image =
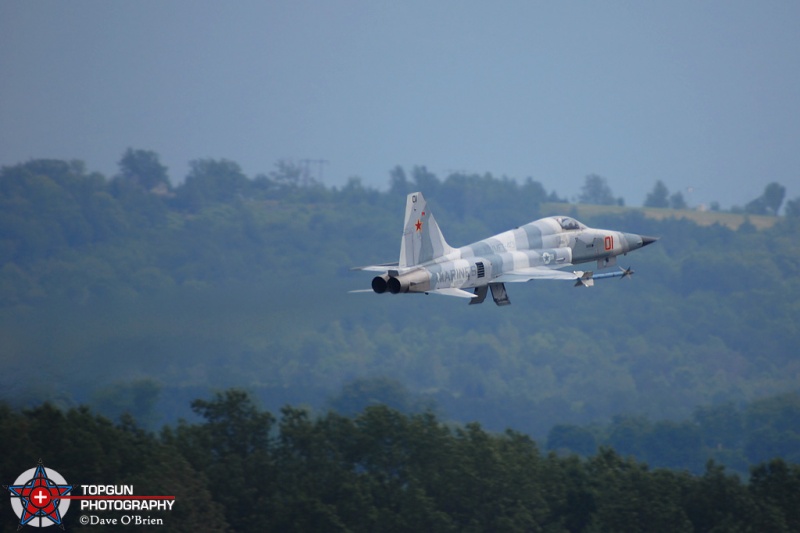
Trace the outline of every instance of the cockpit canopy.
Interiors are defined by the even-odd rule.
[[[582,230],[587,228],[586,226],[571,217],[563,216],[558,217],[554,217],[556,221],[558,221],[560,225],[563,230],[568,231]]]

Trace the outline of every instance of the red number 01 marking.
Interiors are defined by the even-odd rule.
[[[606,236],[604,239],[604,247],[606,251],[612,250],[614,246],[614,243],[613,236]]]

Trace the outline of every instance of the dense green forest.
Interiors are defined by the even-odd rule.
[[[381,402],[409,414],[431,410],[446,421],[477,422],[498,433],[509,427],[538,439],[550,448],[592,455],[596,445],[607,445],[656,465],[702,471],[709,456],[744,474],[748,466],[779,456],[797,462],[799,445],[797,393],[800,389],[799,329],[800,253],[796,199],[772,227],[760,232],[746,222],[736,231],[720,225],[702,227],[684,219],[652,220],[635,208],[582,220],[587,224],[662,237],[658,243],[621,260],[638,271],[632,280],[611,280],[586,290],[551,281],[510,286],[511,307],[465,306],[463,301],[433,296],[348,294],[349,290],[369,287],[370,278],[349,267],[397,259],[405,195],[412,190],[423,190],[450,244],[461,245],[549,214],[540,207],[561,200],[536,181],[457,174],[442,179],[421,167],[392,170],[386,192],[364,187],[357,178],[337,189],[308,180],[298,168],[283,164],[265,176],[246,177],[234,161],[197,159],[182,184],[173,186],[154,152],[127,150],[114,177],[88,172],[82,163],[41,159],[1,169],[0,179],[0,391],[13,408],[35,407],[46,400],[64,409],[84,404],[115,420],[128,412],[149,430],[194,417],[187,407],[191,400],[231,386],[243,387],[274,413],[287,404],[351,414]],[[581,199],[592,200],[591,184],[603,186],[592,176]],[[562,204],[561,214],[574,214],[572,204]]]
[[[800,530],[800,467],[777,458],[754,467],[746,482],[710,460],[699,477],[673,470],[651,470],[644,464],[604,447],[587,459],[543,453],[529,436],[510,430],[500,434],[488,432],[476,423],[451,428],[430,412],[408,415],[384,406],[371,406],[351,417],[329,412],[312,418],[306,410],[285,406],[278,417],[257,407],[247,392],[231,389],[191,403],[199,421],[166,426],[158,435],[140,429],[129,415],[116,425],[84,408],[60,410],[49,403],[18,412],[0,404],[0,477],[12,480],[42,457],[45,465],[59,472],[69,483],[132,484],[138,494],[175,496],[174,510],[145,513],[160,520],[168,531],[366,531],[512,531],[579,532],[614,531],[638,532],[749,531],[789,532]],[[64,519],[67,530],[79,529],[81,516],[119,517],[123,512],[82,512],[74,502]],[[5,508],[0,517],[3,532],[17,531],[18,520]],[[93,531],[117,530],[119,526],[92,526]]]

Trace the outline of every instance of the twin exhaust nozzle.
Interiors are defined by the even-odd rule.
[[[393,279],[388,277],[385,273],[384,275],[373,278],[371,285],[374,292],[378,294],[382,294],[386,292],[388,288],[388,283],[389,279]]]
[[[399,279],[394,277],[390,277],[386,274],[382,276],[376,276],[372,281],[372,288],[375,293],[382,294],[388,291],[393,294],[398,294],[402,292],[408,292],[408,284],[405,285],[405,291],[403,285]]]
[[[411,292],[424,292],[430,290],[430,274],[423,269],[419,269],[396,276],[387,274],[373,278],[372,283],[372,288],[375,293],[382,294],[388,291],[392,294],[406,293],[411,291],[412,287],[415,289]]]

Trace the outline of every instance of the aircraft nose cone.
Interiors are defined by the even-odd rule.
[[[628,250],[634,250],[638,249],[658,240],[658,238],[652,237],[629,233],[625,233],[624,236],[628,246]]]
[[[641,236],[642,243],[642,247],[646,246],[660,239],[657,237]]]

